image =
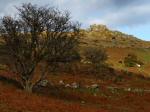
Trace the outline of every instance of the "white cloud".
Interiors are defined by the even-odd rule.
[[[46,4],[50,5],[54,5],[61,9],[68,10],[70,11],[73,19],[76,20],[81,21],[84,27],[90,24],[97,23],[105,24],[110,26],[117,27],[128,26],[128,27],[146,24],[150,22],[149,20],[150,16],[150,1],[148,0],[54,0],[28,0],[3,0],[5,1],[0,1],[0,16],[7,14],[11,15],[15,13],[16,11],[14,7],[15,6],[19,6],[21,3],[26,2],[26,3],[30,2],[34,4],[42,5],[46,5]]]

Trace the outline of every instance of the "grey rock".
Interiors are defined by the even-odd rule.
[[[48,85],[49,81],[47,80],[41,80],[38,85],[41,86],[46,87]]]
[[[64,81],[62,80],[60,80],[59,83],[61,85],[65,85]]]
[[[90,88],[94,89],[99,88],[99,85],[98,84],[94,84],[90,86],[92,87]]]
[[[75,89],[79,87],[79,85],[75,82],[72,83],[72,88],[76,88]]]
[[[66,87],[71,87],[71,85],[70,84],[66,84],[65,87],[68,88]]]

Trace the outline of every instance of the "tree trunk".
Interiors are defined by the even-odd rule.
[[[29,93],[32,93],[33,85],[32,86],[31,82],[27,81],[25,83],[24,90]]]

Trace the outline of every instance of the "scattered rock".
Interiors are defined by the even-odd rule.
[[[91,64],[93,62],[88,61],[84,59],[83,58],[80,62],[84,64]]]
[[[129,91],[130,93],[131,89],[132,88],[126,88],[123,90],[128,91]]]
[[[62,80],[60,80],[59,83],[61,85],[65,85],[64,81]]]
[[[75,82],[73,83],[72,84],[72,88],[76,88],[75,89],[79,87],[79,85]]]
[[[146,92],[150,93],[150,90],[144,90],[144,92]]]
[[[99,85],[98,84],[95,84],[91,85],[92,90],[93,89],[95,89],[99,88]]]
[[[136,66],[140,68],[142,66],[140,64],[136,64]]]
[[[81,101],[82,104],[85,104],[85,101]]]
[[[139,88],[135,88],[133,91],[133,92],[137,92],[140,93],[144,91],[144,90]]]
[[[71,87],[71,85],[70,84],[66,84],[65,87],[68,88],[66,87]]]
[[[49,81],[47,80],[41,80],[38,85],[41,86],[46,87],[47,86]]]

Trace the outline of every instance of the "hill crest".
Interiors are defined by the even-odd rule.
[[[105,25],[99,25],[93,24],[95,25],[91,25],[90,28],[89,28],[85,30],[81,30],[82,35],[81,38],[81,42],[85,44],[94,45],[100,45],[106,47],[120,47],[125,48],[125,47],[142,48],[150,48],[150,43],[149,41],[145,41],[138,38],[132,35],[130,35],[123,33],[119,31],[115,31],[111,30]]]

